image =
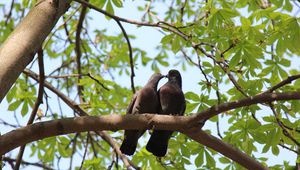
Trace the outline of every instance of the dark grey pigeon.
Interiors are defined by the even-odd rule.
[[[157,86],[160,79],[164,77],[161,73],[156,73],[151,76],[151,77],[147,83],[141,90],[136,93],[128,107],[126,115],[127,114],[133,114],[152,113],[158,113],[159,107],[159,100],[157,92]],[[143,134],[146,130],[125,130],[125,133],[123,142],[120,148],[120,149],[124,154],[129,155],[133,155],[135,151],[137,146],[138,140]]]
[[[167,79],[168,77],[168,82],[161,87],[158,92],[160,102],[160,106],[161,106],[158,113],[160,114],[167,115],[174,114],[179,115],[183,115],[186,107],[185,98],[181,88],[182,88],[182,79],[179,71],[175,70],[171,70],[168,72]],[[168,146],[168,142],[173,132],[174,131],[160,130],[154,130],[147,144],[146,149],[154,155],[158,157],[162,157],[166,154]]]

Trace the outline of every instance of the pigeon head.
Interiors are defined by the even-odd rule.
[[[170,83],[177,84],[181,89],[182,85],[182,80],[180,72],[178,70],[172,69],[174,70],[170,70],[167,75],[166,77],[167,77]]]
[[[150,78],[148,82],[148,84],[152,85],[154,88],[157,88],[158,83],[160,80],[161,79],[164,77],[166,77],[160,73],[154,73]]]

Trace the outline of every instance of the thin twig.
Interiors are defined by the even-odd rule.
[[[299,148],[300,146],[300,142],[299,142],[294,138],[292,136],[287,130],[283,124],[283,123],[280,119],[278,114],[274,108],[273,104],[271,102],[269,105],[274,115],[277,122],[277,123],[282,130],[284,135],[294,142]]]
[[[56,33],[58,31],[62,28],[60,27],[64,27],[64,26],[68,21],[72,19],[73,16],[77,13],[80,8],[79,6],[78,8],[74,10],[72,14],[68,15],[70,16],[64,20],[64,23],[63,23],[59,26],[53,31],[49,34],[47,40],[46,39],[43,47],[47,47],[48,44],[52,38]]]
[[[22,159],[21,164],[34,166],[42,168],[46,170],[54,170],[54,169],[39,163],[33,163],[25,161],[23,161]],[[11,158],[7,157],[3,157],[3,161],[11,163],[16,162],[16,159]]]
[[[180,16],[180,21],[182,24],[183,20],[184,12],[187,2],[187,0],[185,0],[181,8],[180,9],[180,14],[181,18]]]
[[[114,159],[108,167],[107,170],[111,170],[115,162],[115,161]]]
[[[218,105],[222,104],[221,103],[221,98],[219,90],[218,81],[216,81],[216,84],[218,88],[216,91],[217,101],[218,99]],[[219,119],[216,123],[217,129],[217,133],[220,138],[223,139],[223,136],[221,134],[219,124]]]
[[[86,75],[95,81],[106,90],[109,91],[111,90],[102,83],[94,77],[89,73]]]
[[[109,13],[102,9],[87,2],[83,0],[73,0],[75,1],[82,4],[82,5],[86,5],[86,6],[99,12],[113,19],[123,22],[140,26],[141,26],[159,27],[165,29],[174,33],[178,35],[186,40],[190,39],[188,37],[180,31],[178,31],[178,28],[170,24],[166,25],[161,21],[156,23],[142,22],[137,21],[133,20],[131,20],[119,17]]]
[[[202,74],[203,74],[205,78],[207,83],[210,84],[210,82],[207,77],[207,76],[204,71],[201,65],[201,60],[199,55],[197,54],[199,53],[196,53],[198,61],[198,66]]]
[[[12,11],[14,7],[15,1],[16,0],[12,0],[10,7],[9,13],[7,14],[5,22],[5,26],[7,26],[8,22],[12,15]]]
[[[38,96],[34,105],[32,112],[28,121],[27,124],[28,125],[32,124],[35,118],[40,104],[43,103],[43,99],[44,83],[45,76],[44,71],[43,53],[43,49],[41,47],[38,51],[38,62],[40,75],[39,80],[39,85]],[[16,162],[14,169],[14,170],[18,170],[20,167],[20,166],[25,149],[25,146],[27,145],[24,145],[20,147],[19,153],[17,157]]]
[[[114,19],[117,23],[121,29],[126,40],[128,45],[129,53],[129,57],[131,72],[131,88],[134,95],[136,91],[136,89],[135,91],[134,78],[135,75],[134,70],[133,55],[131,44],[125,29],[124,28],[119,20],[115,19]]]
[[[81,49],[81,33],[83,25],[83,21],[84,21],[86,15],[87,7],[85,6],[83,6],[81,10],[80,16],[79,19],[77,26],[76,32],[75,45],[76,60],[77,66],[77,71],[79,75],[78,79],[77,90],[80,102],[80,103],[84,103],[84,99],[82,95],[83,91],[83,86],[79,84],[82,77],[81,76],[81,54],[82,56]]]
[[[81,165],[79,169],[80,170],[82,169],[84,163],[88,148],[89,141],[89,137],[87,134],[86,141],[86,142],[84,154],[82,160]]]
[[[91,73],[85,73],[87,74],[81,73],[83,74],[70,74],[66,75],[54,76],[46,76],[46,78],[56,78],[54,79],[63,78],[77,77],[82,76],[87,76],[96,82],[106,90],[109,91],[111,90],[107,87],[97,79],[93,76],[92,77]]]
[[[127,168],[133,167],[135,169],[141,169],[132,162],[124,155],[122,153],[120,150],[118,145],[111,136],[104,131],[96,131],[95,133],[100,136],[101,136],[103,140],[107,142],[117,153],[118,155],[122,160],[124,164]],[[59,97],[71,108],[79,115],[82,116],[88,116],[88,114],[81,108],[79,106],[76,102],[72,100],[67,96],[65,95],[60,91],[54,87],[49,83],[45,81],[45,86]],[[24,73],[28,76],[37,81],[38,81],[39,77],[37,74],[27,69],[26,69],[22,72]]]
[[[71,60],[67,62],[63,62],[61,65],[60,67],[59,65],[59,67],[55,69],[49,74],[48,74],[47,78],[48,77],[52,75],[56,72],[60,72],[60,70],[64,68],[70,66],[68,65],[75,61],[75,59],[71,59]]]
[[[207,82],[207,83],[211,82],[208,80],[208,77],[205,73],[202,67],[200,62],[201,62],[198,54],[197,53],[198,60],[198,64],[191,59],[183,49],[179,50],[181,51],[185,59],[194,65],[198,67],[203,75]]]
[[[72,170],[73,160],[74,155],[76,151],[77,141],[77,139],[79,135],[79,133],[76,133],[75,137],[74,137],[66,147],[65,149],[69,148],[69,146],[72,142],[73,146],[72,144],[72,154],[70,160],[69,170]]]
[[[90,133],[89,131],[88,134],[87,134],[90,139],[91,146],[94,154],[94,157],[98,158],[96,157],[98,157],[97,154],[96,147],[95,149],[94,142],[95,142],[93,138]]]
[[[292,149],[282,144],[277,144],[283,148],[295,153],[298,155],[300,155],[300,152]]]
[[[0,124],[1,124],[12,127],[13,128],[20,128],[21,126],[9,123],[1,119],[0,120]]]
[[[67,39],[71,45],[72,44],[74,43],[70,37],[70,33],[68,29],[67,25],[65,21],[66,19],[64,15],[63,16],[63,21],[64,21],[63,25],[65,33],[66,33]]]
[[[270,93],[283,86],[290,83],[295,80],[300,78],[300,74],[296,74],[298,75],[294,75],[290,76],[284,80],[272,87],[263,93]]]
[[[221,57],[224,58],[224,54],[234,47],[235,45],[236,44],[231,44],[229,47],[220,53]]]

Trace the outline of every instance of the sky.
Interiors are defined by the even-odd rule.
[[[160,42],[163,35],[157,29],[146,27],[141,27],[137,28],[136,26],[130,24],[122,23],[129,35],[134,35],[137,37],[135,40],[131,40],[131,45],[134,47],[138,47],[148,52],[148,56],[156,57],[157,51],[155,48]],[[181,71],[183,82],[183,92],[192,91],[196,93],[201,94],[200,86],[198,86],[198,83],[203,77],[197,67],[190,67],[187,71],[182,71],[180,67],[170,65],[170,67],[163,68],[161,71],[165,75],[170,69],[177,69]],[[98,29],[108,28],[108,34],[118,34],[122,31],[113,20],[107,21],[103,15],[96,12],[92,12],[89,16],[93,18],[90,27],[91,31],[94,28],[100,28]],[[137,11],[136,6],[143,6],[145,3],[145,1],[124,1],[124,8],[122,8],[115,10],[115,15],[124,17],[129,19],[140,20],[141,16]],[[265,156],[269,157],[268,164],[273,165],[273,164],[282,163],[283,160],[292,162],[295,162],[296,156],[290,152],[286,150],[281,150],[279,156],[275,156],[270,153],[264,154],[255,154],[258,156]],[[142,67],[138,67],[135,71],[136,75],[135,80],[136,85],[143,86],[147,82],[149,77],[153,73],[149,68],[145,69]],[[0,109],[1,113],[0,118],[12,123],[15,124],[15,119],[12,119],[14,113],[7,111],[8,106],[5,99],[0,105]],[[130,87],[130,77],[118,77],[116,81],[126,86]],[[203,129],[210,129],[216,137],[216,125],[212,123],[207,122]],[[45,67],[46,74],[53,70],[59,64],[50,64]],[[21,124],[26,124],[29,116],[21,117],[17,112],[16,114]],[[24,159],[27,160],[32,160],[33,163],[37,159],[33,158],[29,158],[30,153],[28,148],[25,152]],[[225,130],[228,128],[226,118],[220,122],[220,126]],[[11,129],[4,127],[0,124],[0,131],[2,134],[7,132],[11,130]],[[163,11],[168,7],[163,5],[156,5],[156,8],[161,8],[156,11]],[[67,112],[72,113],[71,109],[69,109],[65,104],[61,104]],[[51,105],[53,106],[58,105],[55,99]],[[52,97],[56,97],[52,93],[48,91],[48,95],[49,93]],[[4,167],[4,170],[10,169],[9,165],[8,167]],[[163,13],[159,13],[159,17],[163,15]],[[36,64],[33,69],[37,70]],[[159,83],[164,84],[166,80]],[[268,113],[263,113],[264,109],[261,114],[270,114]],[[78,156],[78,161],[81,162],[81,160]],[[45,109],[45,106],[42,106],[42,109]],[[67,165],[65,168],[68,168],[68,162]],[[25,169],[32,169],[32,167],[28,167],[30,168]],[[171,56],[175,54],[170,53]],[[8,0],[7,3],[11,3]],[[228,87],[222,87],[226,89]],[[47,62],[52,62],[50,61],[44,61]],[[19,150],[17,149],[15,153]]]

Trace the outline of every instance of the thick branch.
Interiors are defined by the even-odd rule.
[[[44,83],[45,87],[46,87],[54,93],[60,98],[71,108],[77,113],[81,116],[88,116],[88,115],[84,110],[80,108],[78,104],[65,95],[54,87],[49,83],[45,81]],[[118,155],[122,160],[125,166],[128,168],[131,166],[135,168],[135,169],[139,169],[138,167],[128,160],[126,156],[122,154],[120,150],[118,145],[116,143],[106,132],[102,131],[97,131],[96,133],[114,149]],[[33,72],[27,69],[25,69],[24,72],[26,74],[32,78],[37,81],[39,80],[39,76]]]
[[[3,154],[23,144],[48,137],[78,132],[104,130],[137,129],[157,129],[181,131],[194,139],[207,146],[210,147],[231,158],[235,161],[248,168],[263,169],[263,167],[245,154],[229,145],[222,142],[222,141],[208,135],[201,131],[194,130],[198,128],[187,129],[188,117],[180,116],[159,115],[151,114],[145,114],[141,115],[126,115],[90,116],[86,116],[49,121],[37,123],[26,127],[17,129],[0,136],[0,154]],[[208,141],[206,141],[206,137],[210,137]]]
[[[140,129],[138,128],[144,129],[154,127],[158,129],[162,129],[182,131],[186,129],[186,128],[198,126],[199,121],[205,120],[213,116],[229,110],[245,106],[249,106],[249,105],[267,102],[278,100],[285,100],[300,99],[300,92],[291,92],[289,93],[265,93],[243,99],[237,101],[226,103],[211,107],[211,108],[199,113],[192,116],[186,117],[182,116],[182,117],[175,116],[159,115],[148,115],[148,119],[145,118],[144,115],[134,115],[138,117],[132,118],[124,118],[123,126],[121,121],[120,123],[121,115],[117,118],[112,118],[114,122],[110,122],[102,121],[109,124],[109,130],[116,130],[122,127],[122,128],[127,129],[127,128]],[[76,106],[76,104],[69,100],[63,99],[68,97],[62,97],[63,100],[70,105],[73,109],[82,114],[86,114],[81,108]],[[32,78],[37,79],[38,77],[37,75],[31,72],[26,71],[26,73],[32,77]],[[56,90],[52,89],[51,85],[45,83],[45,86],[51,90]],[[243,161],[250,159],[248,157],[240,161],[242,162],[236,161],[239,163],[243,164]],[[104,128],[102,122],[97,123],[101,128]],[[56,91],[55,93],[59,95],[63,95]],[[214,143],[207,146],[214,148],[210,145],[215,145]],[[137,122],[133,126],[132,122]],[[72,131],[80,132],[75,129]],[[223,153],[222,149],[221,151],[217,150],[221,153]],[[93,124],[87,123],[91,126]],[[189,124],[189,127],[185,126]],[[231,158],[234,160],[237,158]],[[129,116],[134,116],[133,114]],[[217,147],[213,149],[218,149]],[[119,151],[119,148],[116,149]]]
[[[214,116],[226,111],[234,109],[241,107],[248,106],[255,104],[262,103],[266,103],[274,101],[287,100],[295,100],[300,99],[300,92],[288,92],[286,93],[264,93],[249,97],[239,100],[218,105],[212,106],[212,107],[197,114],[194,114],[191,118],[192,123],[189,125],[193,126],[193,123],[197,123],[200,121],[206,120],[213,117]]]
[[[155,129],[175,130],[180,131],[178,130],[184,129],[187,123],[188,117],[178,116],[159,115],[147,114],[144,115],[129,115],[123,116],[119,115],[97,116],[86,116],[49,121],[41,122],[26,126],[26,127],[17,129],[7,133],[0,136],[0,155],[1,155],[21,145],[34,141],[48,137],[77,132],[108,130],[135,129],[151,129],[154,124],[151,124],[154,122],[159,122],[155,124]],[[135,122],[134,124],[131,122]]]
[[[46,0],[42,1],[39,1],[35,7],[34,6],[25,18],[24,18],[10,35],[0,47],[0,103],[12,85],[16,80],[20,74],[24,69],[32,60],[34,55],[52,29],[55,25],[59,18],[67,9],[70,1],[59,1],[59,5],[58,9],[53,3],[53,0]]]
[[[231,158],[232,160],[237,162],[244,167],[248,169],[262,170],[269,169],[265,167],[264,167],[259,163],[249,156],[228,144],[223,142],[223,141],[211,135],[210,135],[199,129],[194,129],[196,130],[184,132],[185,134],[194,140],[200,143],[217,151],[227,157]]]

